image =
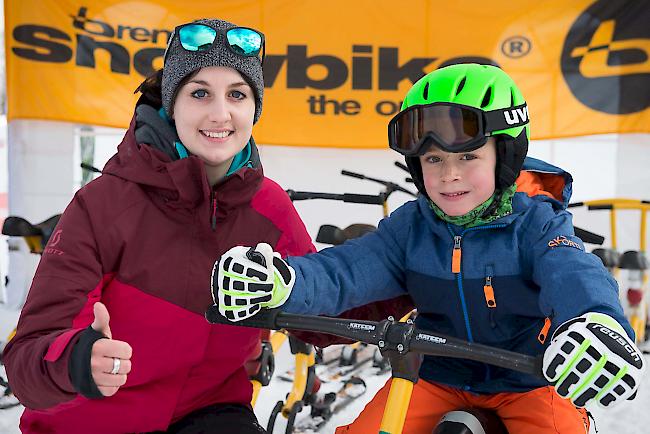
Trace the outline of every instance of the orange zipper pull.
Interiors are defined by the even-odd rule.
[[[487,275],[484,287],[484,293],[487,305],[490,308],[495,308],[496,306],[496,302],[494,294],[494,290],[491,283],[492,277]]]
[[[545,319],[545,323],[538,336],[538,339],[540,343],[544,344],[545,341],[548,335],[549,330],[551,326],[551,321],[548,317],[546,318]]]
[[[452,255],[452,273],[460,273],[461,267],[461,242],[462,236],[454,236],[454,245]]]

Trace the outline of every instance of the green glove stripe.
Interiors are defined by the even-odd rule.
[[[599,375],[607,361],[607,356],[603,354],[598,361],[591,369],[590,373],[582,382],[582,384],[577,387],[575,391],[571,394],[570,399],[573,400],[582,393],[583,390],[590,384],[592,379],[596,376]]]
[[[588,322],[589,321],[601,324],[623,335],[623,336],[627,336],[627,334],[622,326],[618,322],[608,315],[595,312],[593,312],[587,315]]]
[[[273,295],[271,300],[267,302],[261,303],[262,307],[269,308],[274,308],[278,306],[279,301],[281,301],[284,297],[286,295],[287,289],[280,275],[276,272],[274,272]]]
[[[556,384],[561,384],[569,374],[573,368],[577,363],[577,362],[586,351],[589,346],[591,345],[591,341],[589,339],[585,339],[579,348],[577,354],[573,357],[568,365],[562,373],[560,377],[556,382]]]
[[[219,291],[223,293],[223,294],[235,297],[244,298],[250,298],[263,297],[269,294],[267,293],[253,293],[235,290],[222,289]]]
[[[223,274],[225,276],[234,279],[248,282],[265,283],[259,279],[251,278],[237,274],[229,273],[231,272],[224,271]]]
[[[219,308],[224,311],[233,311],[244,310],[248,308],[247,306],[236,306],[220,305]]]
[[[601,390],[592,400],[599,401],[602,395],[603,395],[610,390],[611,386],[619,380],[627,373],[628,369],[628,365],[624,365],[619,371]]]

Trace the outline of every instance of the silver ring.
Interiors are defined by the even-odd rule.
[[[113,367],[109,374],[111,374],[115,375],[118,374],[121,364],[121,360],[118,358],[113,358]]]

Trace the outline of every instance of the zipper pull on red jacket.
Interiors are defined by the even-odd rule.
[[[211,223],[211,227],[214,232],[216,229],[216,223],[217,203],[216,196],[213,190],[212,195],[212,206]]]
[[[454,245],[452,255],[452,273],[456,274],[460,273],[461,267],[461,257],[462,253],[461,248],[461,242],[462,236],[454,236]]]

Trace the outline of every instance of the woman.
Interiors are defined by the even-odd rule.
[[[211,304],[209,272],[215,260],[231,247],[267,242],[284,255],[301,255],[314,250],[304,226],[283,189],[264,176],[251,132],[262,111],[263,89],[262,61],[264,38],[260,32],[215,19],[204,19],[176,27],[165,54],[163,69],[142,84],[134,118],[117,152],[105,166],[102,176],[78,191],[63,215],[38,268],[14,338],[7,347],[3,358],[13,390],[26,408],[20,424],[22,432],[109,433],[165,431],[263,433],[250,407],[251,387],[243,364],[254,357],[260,339],[257,331],[237,327],[209,325],[202,315]]]

